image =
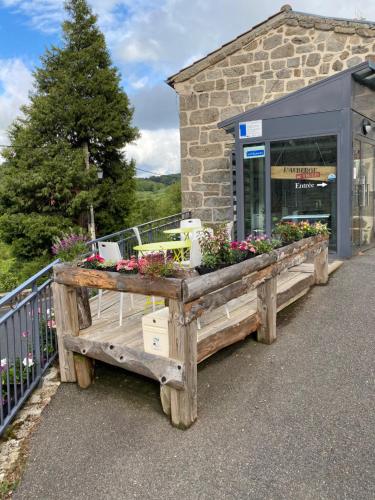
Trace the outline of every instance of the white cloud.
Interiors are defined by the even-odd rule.
[[[136,143],[127,146],[126,151],[128,157],[134,159],[139,167],[150,171],[156,174],[175,173],[180,172],[180,158],[179,129],[160,129],[158,130],[141,130],[141,136]],[[140,171],[136,173],[140,176],[148,176],[151,174]]]
[[[0,144],[8,144],[7,130],[9,126],[20,113],[19,108],[28,101],[28,94],[32,87],[32,77],[31,73],[24,63],[19,59],[0,59],[0,84],[2,91],[0,94]]]
[[[263,0],[261,6],[248,0],[203,0],[160,0],[158,8],[149,9],[149,2],[139,2],[137,11],[133,11],[118,23],[106,29],[115,56],[126,64],[138,62],[157,69],[165,77],[222,45],[274,14],[280,9],[281,4],[280,0]],[[360,17],[375,20],[375,3],[362,0],[347,2],[340,0],[293,0],[293,9],[326,16],[351,18]]]
[[[131,86],[135,89],[142,89],[146,87],[148,85],[149,79],[146,75],[145,77],[131,81]]]
[[[115,62],[125,75],[131,101],[136,106],[135,122],[144,132],[137,145],[129,146],[128,150],[137,160],[139,166],[162,172],[178,170],[179,145],[176,95],[161,82],[168,76],[251,28],[277,12],[284,1],[276,0],[264,0],[260,3],[247,0],[88,0],[94,11],[99,14],[99,25],[105,34]],[[59,24],[64,17],[63,0],[0,0],[0,4],[27,17],[34,28],[46,32],[59,30]],[[16,71],[11,78],[6,74],[14,66],[7,66],[0,75],[4,91],[0,96],[1,115],[0,120],[0,134],[4,134],[5,129],[18,113],[18,108],[27,98],[27,91],[31,86],[31,77],[25,65],[17,60],[23,71]],[[350,18],[359,17],[375,20],[375,2],[366,0],[292,0],[293,10],[313,13],[325,16]]]
[[[43,32],[47,32],[48,33],[56,31],[63,17],[63,2],[60,0],[2,0],[1,3],[6,7],[11,8],[14,12],[18,12],[30,19],[31,26]]]

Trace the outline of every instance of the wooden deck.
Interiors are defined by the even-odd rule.
[[[108,342],[125,347],[130,347],[136,350],[143,351],[143,341],[141,319],[143,315],[152,311],[151,302],[142,295],[134,295],[134,309],[130,305],[130,296],[126,292],[124,298],[123,325],[119,327],[119,293],[107,291],[103,294],[101,310],[101,317],[97,319],[97,298],[90,300],[93,322],[92,326],[80,332],[80,336],[95,341]],[[200,320],[201,327],[198,331],[198,362],[202,361],[221,349],[243,339],[258,329],[257,304],[257,292],[255,290],[247,294],[228,302],[229,318],[227,316],[224,306],[203,315]],[[277,277],[277,308],[278,312],[294,302],[307,293],[313,284],[313,263],[304,263],[283,273]],[[334,261],[329,264],[329,275],[342,265],[342,261]],[[157,308],[163,307],[164,301],[157,298],[158,303]],[[236,329],[235,337],[229,333]]]

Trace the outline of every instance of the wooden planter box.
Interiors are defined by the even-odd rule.
[[[92,376],[91,358],[101,360],[157,380],[161,383],[161,398],[164,411],[171,416],[173,425],[183,428],[189,427],[197,418],[197,363],[226,346],[244,338],[256,330],[258,341],[270,344],[276,339],[277,277],[280,273],[304,262],[307,258],[314,257],[314,284],[325,284],[328,280],[328,237],[314,236],[294,243],[271,252],[202,276],[186,278],[161,278],[151,279],[134,275],[84,269],[65,264],[57,264],[54,269],[54,303],[59,346],[59,356],[62,381],[78,381],[81,386],[89,386]],[[169,312],[168,332],[170,358],[165,358],[127,347],[80,337],[80,332],[88,323],[87,318],[82,320],[82,307],[78,307],[77,293],[82,287],[97,288],[168,298]],[[256,288],[258,298],[257,313],[229,328],[214,332],[197,347],[197,319],[204,313],[214,310],[232,300],[250,292]],[[85,296],[80,292],[78,297]]]

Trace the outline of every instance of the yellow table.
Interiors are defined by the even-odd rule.
[[[184,261],[184,251],[191,248],[191,243],[190,238],[182,241],[174,241],[158,242],[146,244],[139,245],[134,247],[134,250],[141,253],[148,252],[163,252],[172,251],[174,255],[175,260],[179,262]]]
[[[198,231],[203,231],[203,227],[195,226],[190,227],[176,228],[175,228],[162,231],[164,232],[162,233],[169,234],[187,234],[191,232]]]

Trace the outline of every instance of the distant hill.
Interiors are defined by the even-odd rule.
[[[170,175],[154,176],[146,178],[136,178],[136,199],[128,225],[132,226],[178,213],[181,211],[181,178],[180,174],[168,174]]]
[[[150,176],[148,179],[155,182],[167,185],[170,185],[176,182],[180,182],[181,178],[181,174],[177,173],[178,174],[169,174],[158,176]]]
[[[136,191],[147,191],[154,192],[162,190],[168,186],[176,183],[180,183],[181,178],[181,174],[165,174],[167,175],[155,176],[151,176],[147,178],[136,178]]]

